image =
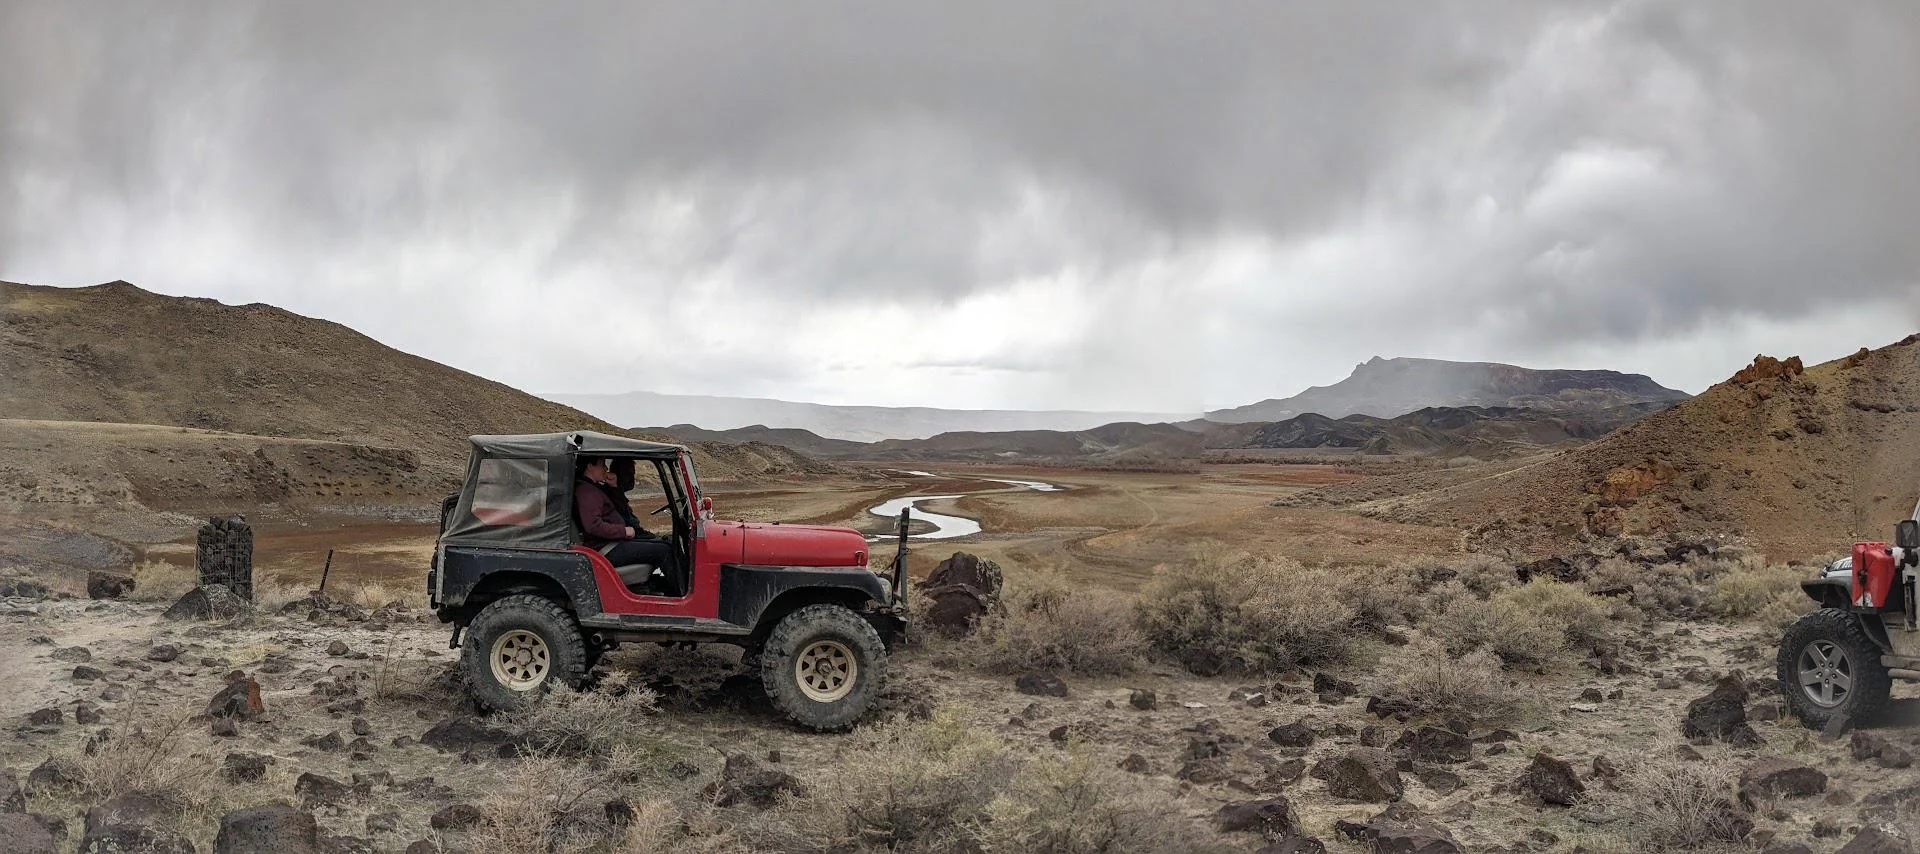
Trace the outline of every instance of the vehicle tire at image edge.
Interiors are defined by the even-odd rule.
[[[819,604],[803,607],[786,616],[771,630],[759,655],[763,688],[774,706],[793,721],[817,730],[842,729],[854,723],[875,705],[886,679],[887,656],[881,638],[872,625],[852,610],[839,605]]]
[[[1777,675],[1785,701],[1797,717],[1810,726],[1821,727],[1843,713],[1855,722],[1871,716],[1885,706],[1890,698],[1891,678],[1881,660],[1882,651],[1862,630],[1855,614],[1827,607],[1804,615],[1786,630],[1776,659]]]
[[[523,594],[508,596],[486,605],[467,627],[462,646],[461,670],[476,703],[490,712],[516,708],[557,683],[578,689],[585,681],[589,658],[585,641],[573,616],[564,607],[540,595]]]

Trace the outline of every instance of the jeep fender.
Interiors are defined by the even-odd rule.
[[[757,635],[771,628],[769,623],[804,605],[819,603],[842,604],[854,611],[864,611],[875,605],[887,605],[890,599],[887,582],[864,567],[781,567],[722,564],[720,576],[720,619],[732,624],[755,629]]]

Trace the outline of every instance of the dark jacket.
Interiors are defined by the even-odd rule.
[[[617,507],[602,490],[599,485],[584,479],[576,481],[575,496],[576,501],[575,512],[583,531],[585,544],[591,548],[598,549],[609,543],[631,539],[627,533],[627,524]]]

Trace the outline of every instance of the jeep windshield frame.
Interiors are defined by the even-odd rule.
[[[576,542],[572,500],[577,458],[582,455],[674,462],[687,452],[685,447],[587,431],[545,434],[472,436],[469,464],[459,499],[440,537],[441,544],[503,548],[567,550]]]

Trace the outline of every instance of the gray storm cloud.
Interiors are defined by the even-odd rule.
[[[1232,3],[1195,7],[1150,2],[744,4],[141,4],[14,2],[0,8],[0,278],[80,283],[120,277],[163,290],[272,302],[345,321],[399,346],[537,389],[577,389],[566,355],[486,346],[490,332],[562,343],[570,329],[541,315],[654,311],[709,357],[681,372],[648,371],[660,354],[635,350],[630,385],[672,391],[830,397],[853,401],[1192,409],[1291,393],[1376,353],[1551,363],[1593,358],[1697,389],[1774,337],[1786,349],[1831,340],[1837,353],[1912,325],[1920,267],[1920,7],[1907,3]],[[1004,305],[1022,335],[985,335],[978,305]],[[846,337],[830,344],[790,333],[801,318]],[[973,377],[957,400],[941,399],[941,370]],[[904,354],[886,333],[953,339]],[[876,381],[901,400],[868,397]]]

